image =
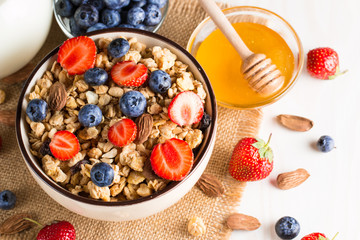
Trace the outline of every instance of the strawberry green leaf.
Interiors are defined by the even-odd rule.
[[[267,158],[271,163],[273,160],[273,154],[272,150],[269,146],[269,144],[271,137],[271,133],[269,139],[267,143],[263,140],[259,138],[256,138],[257,142],[255,142],[252,146],[258,149],[259,154],[261,158]]]
[[[323,237],[323,236],[320,235],[318,239],[319,240],[328,240],[328,239]]]
[[[258,149],[260,149],[264,147],[265,146],[265,142],[258,142],[260,141],[257,142],[252,144],[252,146]]]
[[[266,150],[264,157],[265,155],[265,158],[269,159],[270,162],[272,162],[273,158],[273,152],[271,148],[269,146],[267,150],[267,152]]]

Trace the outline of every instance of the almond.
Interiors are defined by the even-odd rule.
[[[4,110],[0,111],[0,124],[4,124],[10,126],[15,126],[16,111],[14,110]]]
[[[298,186],[304,182],[310,175],[305,169],[300,168],[296,170],[295,171],[283,173],[278,175],[277,180],[277,184],[279,188],[283,190],[287,190]]]
[[[217,197],[221,196],[224,192],[224,187],[222,183],[213,175],[209,174],[203,174],[196,184],[197,187],[207,195],[211,197]]]
[[[134,143],[139,144],[141,144],[145,142],[148,138],[152,130],[153,124],[153,119],[152,115],[148,114],[144,114],[142,115],[136,119],[137,129],[138,130],[137,133],[136,140],[135,138]]]
[[[282,114],[283,115],[278,115],[277,118],[281,124],[291,130],[304,132],[309,130],[314,126],[313,121],[310,120],[306,118],[298,116]]]
[[[60,111],[66,104],[67,94],[66,89],[64,84],[60,82],[56,82],[50,87],[49,92],[48,102],[49,108],[55,111]]]
[[[235,214],[230,215],[226,221],[227,226],[231,229],[234,230],[241,230],[252,231],[258,229],[261,225],[261,224],[257,218],[243,214],[237,213],[233,213]]]
[[[25,213],[20,213],[22,214],[17,214],[13,216],[6,219],[0,226],[0,234],[8,235],[13,234],[15,234],[25,230],[33,226],[35,224],[34,223],[25,219],[26,218],[32,219],[31,218],[31,216],[29,214]]]

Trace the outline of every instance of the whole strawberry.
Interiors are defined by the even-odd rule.
[[[36,239],[39,240],[75,240],[76,236],[75,230],[72,224],[66,221],[60,221],[58,222],[50,224],[52,225],[47,225],[40,230],[38,234]]]
[[[271,137],[271,134],[268,143],[258,138],[244,138],[240,140],[234,149],[229,165],[229,171],[231,176],[237,180],[242,181],[255,181],[263,179],[267,177],[271,172],[273,168],[273,154],[272,150],[269,146],[269,142]]]
[[[330,48],[326,47],[327,48],[317,48],[309,51],[307,55],[308,60],[307,61],[307,69],[310,75],[316,78],[323,79],[333,79],[338,76],[346,72],[340,72],[339,67],[339,60],[338,55],[336,51]]]
[[[320,233],[313,233],[309,234],[303,237],[301,240],[330,240],[324,235],[326,234]],[[334,240],[338,234],[338,232],[333,238],[332,240]]]

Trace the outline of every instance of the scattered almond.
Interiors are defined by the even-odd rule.
[[[295,171],[283,173],[278,175],[277,180],[277,184],[279,188],[283,190],[287,190],[298,186],[304,182],[310,175],[305,169],[300,168],[296,170]]]
[[[230,215],[226,221],[227,226],[231,229],[234,230],[241,230],[252,231],[258,229],[261,225],[261,224],[257,218],[243,214],[237,213],[233,213],[235,214]]]
[[[6,94],[4,90],[0,89],[0,104],[4,103],[6,98]]]
[[[141,116],[136,119],[137,131],[137,135],[135,141],[134,139],[134,143],[139,144],[141,144],[145,142],[148,138],[151,132],[153,125],[153,119],[152,115],[148,114],[142,114]]]
[[[1,80],[2,83],[11,84],[15,84],[23,81],[27,79],[30,74],[33,70],[35,66],[34,64],[30,63],[18,71],[13,74],[10,75],[2,79]]]
[[[55,111],[59,111],[66,105],[67,95],[66,89],[64,84],[60,82],[56,82],[50,87],[49,91],[48,104],[50,108],[51,109]]]
[[[4,124],[10,126],[15,126],[16,111],[14,110],[4,110],[0,111],[0,124]]]
[[[188,231],[191,235],[195,236],[199,236],[203,235],[206,231],[206,227],[202,219],[202,218],[195,216],[191,218],[188,223]]]
[[[283,115],[278,115],[277,118],[281,124],[291,130],[304,132],[309,130],[314,126],[313,121],[303,117],[293,115],[281,114]]]
[[[225,190],[223,185],[214,175],[208,174],[203,174],[196,184],[197,187],[207,195],[211,197],[217,197],[221,196],[224,192]]]
[[[9,235],[11,234],[15,234],[30,228],[35,224],[23,218],[30,218],[31,220],[31,216],[29,214],[25,213],[20,213],[22,214],[17,214],[13,216],[6,219],[0,226],[0,234]]]

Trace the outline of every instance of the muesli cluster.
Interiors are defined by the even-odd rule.
[[[32,154],[41,160],[43,171],[56,182],[74,194],[109,201],[131,200],[148,196],[155,192],[163,189],[169,181],[183,179],[191,169],[194,157],[192,150],[200,145],[203,139],[203,131],[210,123],[210,117],[204,111],[206,92],[202,83],[196,80],[186,64],[178,60],[176,55],[168,49],[157,46],[149,47],[133,38],[128,39],[121,37],[114,39],[102,38],[95,41],[83,36],[67,40],[60,48],[57,59],[38,81],[28,96],[27,121],[31,129],[28,133]],[[178,162],[177,166],[170,165],[168,160]]]

